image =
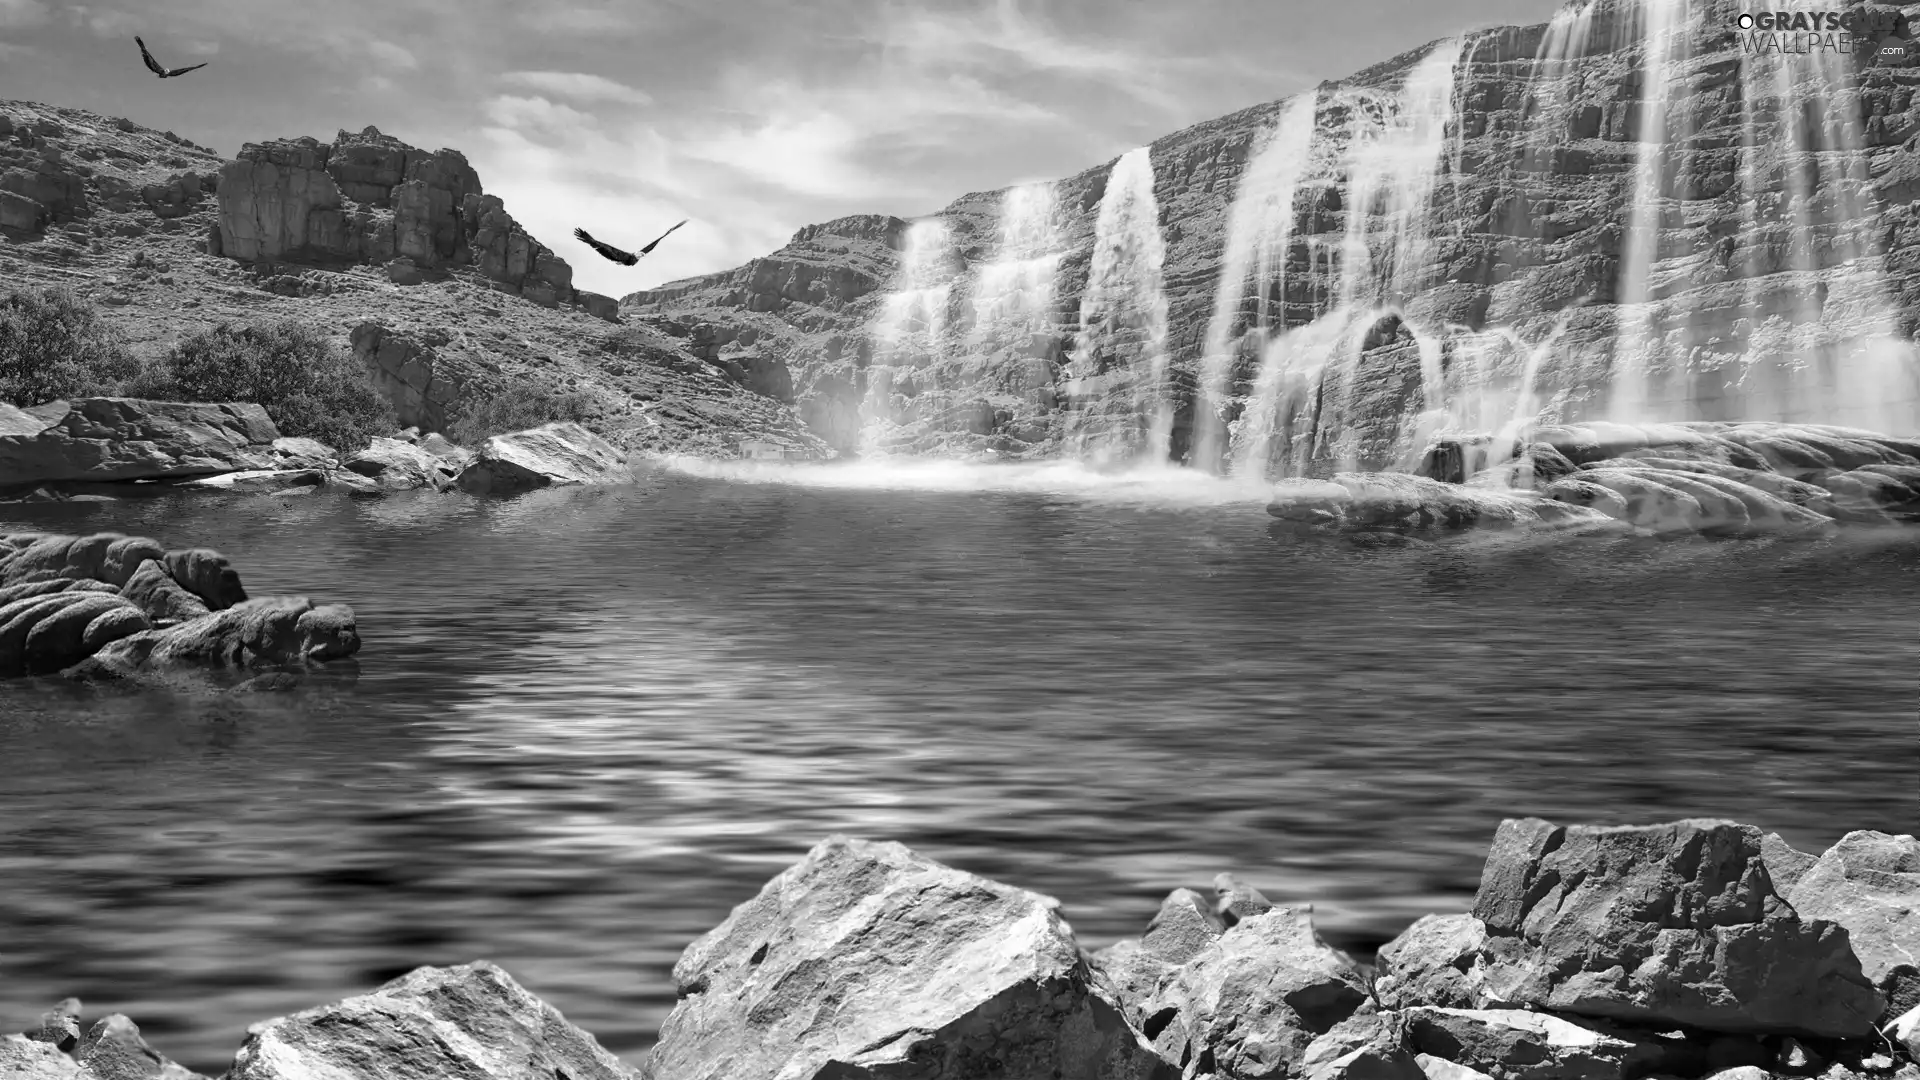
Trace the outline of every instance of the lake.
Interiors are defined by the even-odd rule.
[[[1289,538],[1272,527],[1257,491],[1177,471],[1117,478],[1066,466],[731,466],[682,463],[627,487],[556,489],[501,502],[419,492],[366,502],[325,496],[191,497],[0,507],[0,529],[133,533],[228,553],[252,594],[295,593],[354,607],[365,643],[357,660],[290,693],[226,695],[187,686],[138,694],[43,681],[0,683],[0,1021],[22,1031],[61,996],[134,1017],[156,1048],[204,1074],[224,1070],[252,1022],[356,994],[418,965],[493,959],[628,1061],[639,1061],[673,1002],[670,969],[682,948],[829,833],[899,840],[949,864],[1053,895],[1089,947],[1140,932],[1166,893],[1232,870],[1281,903],[1312,901],[1325,936],[1365,955],[1421,914],[1469,907],[1488,839],[1507,815],[1614,824],[1731,816],[1818,851],[1852,827],[1913,832],[1920,551],[1915,532],[1857,532],[1832,541],[1678,541],[1487,533],[1392,548]]]

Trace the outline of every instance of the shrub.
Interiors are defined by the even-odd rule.
[[[559,421],[585,422],[598,412],[594,397],[585,391],[556,391],[546,387],[518,385],[500,393],[473,399],[458,411],[449,423],[446,436],[459,445],[477,447],[490,436],[524,430]]]
[[[183,339],[138,381],[139,397],[206,402],[245,401],[263,405],[282,435],[313,437],[345,453],[365,448],[372,436],[391,432],[398,425],[392,406],[375,390],[361,365],[320,333],[299,323],[285,322],[237,327],[225,323]]]
[[[64,288],[34,291],[10,290],[0,298],[0,398],[22,408],[68,398],[119,393],[124,382],[136,376],[140,365],[110,326],[100,320],[91,302]]]

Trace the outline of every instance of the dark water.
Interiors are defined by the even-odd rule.
[[[672,1002],[669,967],[684,946],[828,832],[898,839],[952,864],[1055,895],[1088,945],[1139,931],[1166,891],[1233,869],[1282,902],[1312,900],[1329,938],[1365,950],[1424,912],[1468,906],[1487,839],[1503,815],[1538,814],[1566,821],[1647,822],[1701,814],[1746,819],[1817,850],[1851,827],[1913,831],[1920,544],[1882,535],[1819,545],[1486,538],[1379,551],[1279,539],[1257,503],[1225,503],[1187,480],[1091,492],[1072,477],[1031,477],[1016,491],[909,491],[757,484],[661,473],[632,488],[558,491],[495,504],[433,495],[364,502],[266,497],[7,508],[0,526],[134,532],[229,552],[254,595],[290,591],[354,605],[366,641],[357,672],[286,695],[126,695],[14,682],[0,693],[0,1024],[17,1031],[62,995],[135,1016],[158,1048],[204,1073],[223,1070],[251,1022],[358,993],[417,965],[491,958],[630,1060],[638,1060]],[[934,479],[964,489],[979,476],[948,471]]]

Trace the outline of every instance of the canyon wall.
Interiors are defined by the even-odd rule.
[[[794,403],[815,432],[844,453],[1064,455],[1100,448],[1269,473],[1408,466],[1435,432],[1578,420],[1793,420],[1893,429],[1920,427],[1912,345],[1920,269],[1915,61],[1858,36],[1850,52],[1748,54],[1731,30],[1741,6],[1726,0],[1598,0],[1543,25],[1481,32],[1423,47],[1311,92],[1195,125],[1150,144],[1152,237],[1107,195],[1116,161],[1038,188],[968,194],[921,222],[863,215],[805,228],[784,248],[743,267],[626,296],[623,311],[690,340],[715,362],[780,374],[762,383]],[[1147,262],[1165,313],[1114,296]],[[1897,12],[1899,8],[1831,2],[1834,11]]]

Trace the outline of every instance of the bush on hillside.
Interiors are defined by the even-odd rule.
[[[92,303],[67,289],[14,290],[0,297],[0,400],[25,408],[56,400],[121,393],[122,385],[139,372],[139,362],[125,347],[119,335],[99,317]]]
[[[490,436],[525,430],[550,423],[565,421],[585,422],[599,412],[593,396],[585,391],[556,391],[546,387],[518,385],[500,393],[473,399],[458,411],[448,424],[447,437],[461,446],[478,447]]]
[[[367,447],[372,436],[389,433],[398,426],[392,406],[374,389],[361,365],[322,334],[297,322],[284,322],[236,327],[224,323],[183,339],[136,381],[138,397],[203,402],[252,402],[263,406],[283,436],[310,436],[346,453]]]

